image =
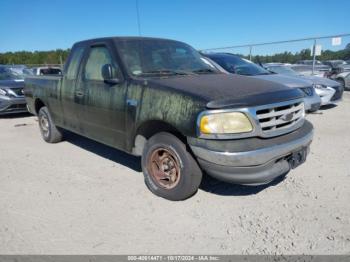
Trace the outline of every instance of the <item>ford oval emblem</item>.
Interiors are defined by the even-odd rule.
[[[288,113],[283,115],[279,118],[282,120],[287,122],[292,120],[292,119],[294,115],[293,113]]]

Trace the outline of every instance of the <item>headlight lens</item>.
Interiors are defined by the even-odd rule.
[[[3,96],[7,95],[7,92],[3,89],[0,88],[0,95],[4,95]]]
[[[244,113],[238,112],[228,112],[226,113],[215,113],[202,116],[200,120],[200,129],[201,133],[206,134],[226,134],[243,133],[250,132],[254,129],[248,117]]]
[[[317,89],[327,89],[327,86],[319,84],[317,84],[313,86]]]

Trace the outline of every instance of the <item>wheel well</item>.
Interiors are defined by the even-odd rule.
[[[41,107],[44,107],[45,105],[40,99],[36,99],[35,102],[34,106],[35,108],[35,113],[38,114]]]
[[[178,138],[184,143],[187,144],[187,141],[185,136],[173,126],[165,122],[157,120],[153,120],[145,123],[140,126],[137,130],[136,135],[134,139],[134,145],[132,150],[133,154],[138,155],[142,155],[142,152],[146,142],[150,138],[154,135],[161,132],[167,132],[172,134]]]

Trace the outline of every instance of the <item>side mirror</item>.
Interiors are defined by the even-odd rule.
[[[102,66],[101,73],[105,83],[112,84],[118,84],[120,83],[120,79],[116,78],[113,78],[113,66],[110,64],[106,64]]]

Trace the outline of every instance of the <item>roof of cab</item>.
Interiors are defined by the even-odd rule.
[[[117,36],[115,37],[106,37],[90,39],[80,41],[75,43],[75,45],[79,45],[84,44],[84,45],[102,41],[107,41],[105,40],[111,41],[111,40],[115,42],[122,41],[134,40],[137,41],[146,41],[150,40],[167,41],[181,42],[180,41],[169,39],[152,37],[148,37],[132,36]]]

